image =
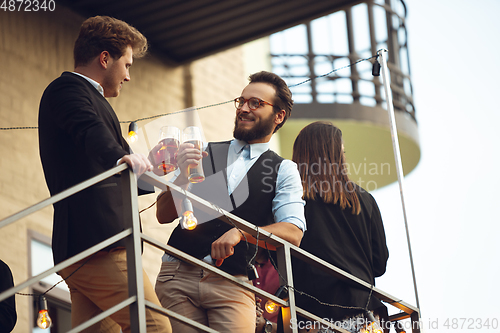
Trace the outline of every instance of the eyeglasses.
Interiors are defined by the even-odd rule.
[[[248,102],[248,106],[251,110],[255,110],[264,104],[270,105],[271,106],[275,106],[272,104],[267,102],[256,97],[253,97],[249,99],[246,99],[242,97],[237,97],[239,98],[234,99],[234,101],[236,109],[239,109],[243,107],[246,102]]]

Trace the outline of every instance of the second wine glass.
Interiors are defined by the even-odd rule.
[[[202,152],[203,146],[203,142],[200,128],[195,126],[191,126],[183,129],[183,142],[190,143],[194,145],[198,149]],[[195,183],[204,182],[205,178],[203,170],[202,161],[201,159],[197,165],[190,165],[188,168],[188,179],[191,183]]]

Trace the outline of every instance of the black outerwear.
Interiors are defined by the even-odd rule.
[[[379,209],[374,198],[362,188],[356,187],[361,206],[361,213],[357,215],[352,214],[349,207],[342,210],[338,204],[326,204],[321,199],[313,200],[306,200],[305,213],[308,228],[303,237],[300,247],[347,272],[371,284],[375,284],[375,277],[381,276],[385,272],[388,254],[384,229]],[[317,298],[323,302],[338,305],[365,308],[370,294],[369,289],[357,286],[352,283],[342,281],[316,268],[310,266],[299,260],[294,258],[293,264],[294,284],[295,288]],[[298,306],[317,315],[321,318],[328,318],[336,321],[363,312],[359,309],[345,309],[338,307],[323,306],[316,301],[306,296],[296,293]],[[373,310],[384,306],[372,295],[368,309]]]
[[[64,72],[61,76],[52,82],[46,89],[41,99],[39,113],[39,141],[40,155],[47,184],[51,194],[54,195],[68,188],[114,167],[119,159],[129,153],[129,148],[121,133],[119,122],[112,107],[93,85],[84,78],[72,73]],[[56,264],[124,230],[123,223],[122,191],[123,187],[120,175],[115,175],[54,205],[52,245],[54,260]],[[123,240],[110,247],[124,246]]]
[[[210,143],[207,149],[209,156],[203,159],[203,167],[206,179],[205,181],[194,185],[191,192],[245,220],[259,226],[264,226],[274,223],[274,216],[272,210],[272,202],[275,195],[275,189],[277,174],[282,158],[269,149],[261,155],[252,167],[248,171],[245,177],[230,196],[228,196],[226,171],[229,142],[220,142],[218,143]],[[198,219],[208,221],[199,225],[193,230],[184,230],[178,225],[174,230],[169,240],[168,244],[185,252],[199,259],[203,258],[211,253],[211,244],[226,232],[234,227],[225,221],[207,215],[195,208],[194,212]],[[255,245],[247,244],[242,240],[235,248],[234,254],[226,259],[219,268],[231,274],[246,274],[246,267],[249,260],[255,254]]]
[[[0,302],[0,333],[6,333],[11,332],[14,328],[16,324],[17,320],[17,316],[15,300],[15,295],[14,295]],[[0,293],[4,291],[13,287],[14,283],[12,273],[8,265],[4,261],[0,260]]]

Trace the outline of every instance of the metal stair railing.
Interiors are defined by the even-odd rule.
[[[207,263],[178,250],[142,233],[140,227],[138,204],[137,181],[133,172],[129,170],[126,164],[121,164],[105,172],[25,209],[0,221],[0,229],[24,217],[70,196],[120,172],[126,185],[131,191],[123,191],[125,230],[104,241],[9,289],[0,294],[0,302],[46,277],[63,269],[105,248],[122,239],[126,240],[129,290],[130,297],[86,322],[72,329],[69,333],[78,332],[89,327],[126,306],[130,308],[131,331],[135,333],[146,332],[146,324],[145,311],[146,307],[168,316],[172,320],[179,320],[190,326],[205,332],[217,332],[212,329],[183,316],[145,300],[144,296],[141,252],[141,242],[145,242],[184,261],[219,275],[262,298],[270,299],[281,307],[285,332],[298,333],[298,327],[288,323],[297,322],[297,314],[331,328],[334,332],[347,333],[344,329],[296,306],[293,290],[293,279],[291,259],[292,255],[326,271],[339,279],[350,280],[372,291],[373,295],[402,311],[390,317],[391,322],[411,318],[412,332],[420,333],[420,313],[418,308],[404,302],[352,275],[260,228],[230,213],[219,208],[207,201],[190,193],[150,172],[145,173],[141,179],[162,190],[168,190],[187,196],[196,208],[219,215],[219,219],[227,223],[231,223],[255,237],[258,235],[277,248],[278,267],[281,283],[287,285],[289,290],[289,299],[285,301],[250,284],[242,282],[231,275]]]

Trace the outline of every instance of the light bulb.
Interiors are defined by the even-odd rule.
[[[383,333],[383,331],[380,326],[378,322],[375,318],[372,312],[368,311],[366,311],[366,316],[369,322],[370,322],[366,327],[366,332],[373,333]]]
[[[266,312],[267,312],[271,314],[277,312],[279,308],[279,305],[270,300],[268,300],[265,304],[264,309],[265,307]]]
[[[131,122],[129,126],[129,130],[128,135],[129,140],[131,143],[135,142],[138,138],[137,134],[138,130],[138,126],[136,122]]]
[[[46,329],[50,327],[52,323],[52,319],[50,317],[48,313],[47,306],[47,302],[45,297],[44,296],[40,296],[39,301],[39,312],[37,320],[37,326],[42,329]]]
[[[378,323],[378,322],[374,321],[376,322],[371,322],[367,327],[367,331],[371,333],[383,333],[383,331]]]
[[[197,225],[197,220],[194,215],[192,211],[185,211],[183,214],[182,221],[182,225],[184,229],[191,230],[195,229]]]
[[[193,213],[193,209],[191,201],[186,197],[183,201],[182,204],[182,209],[184,212],[181,221],[181,225],[183,229],[191,230],[195,229],[198,223],[198,222],[196,218]]]

